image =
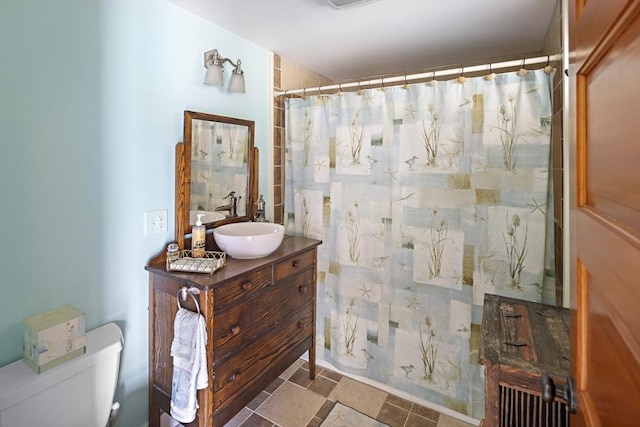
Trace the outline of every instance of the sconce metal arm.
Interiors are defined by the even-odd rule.
[[[241,62],[239,58],[235,64],[231,59],[222,57],[219,53],[217,49],[213,49],[204,53],[204,67],[208,68],[210,64],[217,65],[221,65],[227,62],[231,64],[234,68],[233,73],[241,73],[243,72],[241,68]]]

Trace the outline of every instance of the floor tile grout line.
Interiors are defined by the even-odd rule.
[[[278,377],[284,380],[272,393],[266,393],[270,396],[262,402],[256,409],[253,413],[262,418],[270,422],[273,426],[282,427],[278,423],[261,414],[257,412],[259,408],[263,406],[267,401],[270,398],[274,395],[276,391],[282,387],[287,381],[292,385],[293,385],[302,389],[305,389],[327,400],[329,400],[328,397],[325,397],[317,393],[312,390],[308,390],[308,387],[304,387],[290,380],[293,374],[286,379],[282,377]],[[307,424],[312,421],[316,414],[313,414]],[[302,366],[299,368],[298,369],[302,368]],[[294,373],[298,371],[296,370]]]
[[[276,422],[258,413],[258,411],[268,400],[272,398],[276,391],[280,389],[286,381],[290,384],[309,391],[322,398],[327,402],[336,402],[323,395],[310,388],[319,377],[334,384],[332,390],[347,376],[341,375],[339,380],[337,381],[329,377],[331,374],[340,374],[327,368],[320,368],[316,373],[316,378],[312,380],[305,386],[292,381],[295,374],[301,370],[308,374],[309,370],[305,363],[300,363],[295,369],[291,369],[291,373],[287,377],[279,376],[280,383],[271,393],[263,390],[268,396],[253,410],[249,407],[245,406],[249,412],[249,418],[254,414],[269,422],[274,426],[281,427]],[[415,411],[420,405],[384,390],[379,390],[385,392],[386,396],[377,416],[386,402],[392,407],[408,412],[402,427],[407,427],[410,419],[412,415],[428,421],[437,424],[441,414],[436,412],[437,419],[435,421],[429,417]],[[386,400],[390,397],[393,397],[405,402],[410,405],[408,409]],[[316,418],[320,419],[316,412],[309,421],[310,422]],[[240,425],[242,426],[248,419],[248,418]],[[351,379],[354,381],[359,382],[357,379]],[[376,388],[368,384],[364,384],[374,388]]]

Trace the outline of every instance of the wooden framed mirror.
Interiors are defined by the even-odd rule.
[[[203,214],[202,221],[207,229],[226,223],[248,221],[252,219],[253,206],[257,187],[257,162],[254,144],[254,122],[246,120],[190,111],[184,111],[184,140],[176,145],[176,207],[175,211],[176,239],[181,249],[185,249],[184,244],[185,235],[190,234],[199,214]]]

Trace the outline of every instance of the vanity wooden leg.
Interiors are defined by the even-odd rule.
[[[151,404],[149,406],[149,427],[160,427],[161,410],[158,406]]]

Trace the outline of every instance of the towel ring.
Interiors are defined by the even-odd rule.
[[[181,308],[180,299],[185,300],[186,302],[187,294],[191,296],[195,304],[197,309],[197,313],[200,314],[200,307],[198,302],[194,295],[200,293],[199,289],[195,287],[191,287],[183,286],[177,293],[177,305],[180,310]]]

